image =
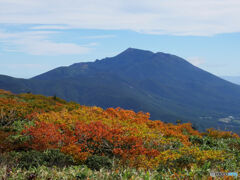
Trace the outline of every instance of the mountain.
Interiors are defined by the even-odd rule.
[[[78,102],[78,103],[90,106],[95,105],[105,108],[110,107],[120,107],[137,111],[141,111],[150,112],[152,120],[158,119],[169,122],[175,122],[179,119],[185,122],[191,122],[200,130],[211,127],[236,131],[240,131],[240,120],[237,119],[240,117],[240,86],[228,82],[194,66],[185,60],[177,56],[160,52],[156,53],[148,51],[130,48],[114,57],[108,58],[91,62],[77,63],[67,67],[60,67],[39,75],[30,79],[18,79],[6,76],[0,76],[0,88],[10,90],[15,93],[31,92],[35,94],[41,94],[49,96],[55,95],[64,99]],[[222,119],[231,117],[229,121],[222,120]]]
[[[230,82],[240,85],[240,76],[223,76],[222,78]]]

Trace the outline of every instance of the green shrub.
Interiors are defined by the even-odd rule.
[[[178,167],[183,168],[188,167],[191,163],[195,163],[196,161],[196,159],[190,154],[188,155],[184,155],[177,159],[173,161],[173,164]]]
[[[62,167],[72,165],[76,164],[75,163],[74,159],[70,156],[63,153],[58,150],[48,150],[43,153],[44,155],[44,161],[47,162],[47,166],[50,167],[55,166]]]
[[[44,165],[45,166],[50,167],[54,166],[61,167],[72,165],[76,164],[75,163],[72,157],[64,154],[62,153],[58,150],[49,150],[42,152],[31,150],[33,151],[19,152],[12,152],[10,153],[12,158],[16,160],[17,164],[15,165],[21,168],[25,168],[36,167]]]
[[[194,136],[190,136],[189,139],[190,142],[195,145],[203,145],[204,141],[202,137]]]
[[[196,159],[190,154],[188,155],[184,155],[180,157],[177,159],[170,161],[165,162],[167,163],[160,163],[157,170],[159,172],[166,172],[170,169],[178,170],[180,171],[187,168],[188,169],[189,169],[191,164],[196,163]]]
[[[34,125],[34,122],[32,121],[30,121],[26,119],[24,120],[18,120],[14,121],[12,125],[11,126],[12,131],[19,133],[20,133],[27,127],[29,127]]]
[[[93,155],[93,156],[88,157],[87,161],[86,159],[86,164],[90,169],[99,171],[102,168],[111,169],[112,167],[112,162],[108,157],[102,156]]]

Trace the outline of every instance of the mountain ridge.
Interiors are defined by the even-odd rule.
[[[240,112],[238,108],[240,105],[240,86],[233,84],[222,79],[191,64],[187,61],[177,56],[160,52],[154,53],[150,51],[130,48],[113,57],[109,57],[91,62],[82,62],[63,67],[57,68],[29,79],[18,79],[4,78],[0,77],[0,88],[13,91],[15,93],[29,92],[51,96],[55,95],[67,100],[72,100],[84,105],[99,106],[104,108],[121,106],[120,107],[137,111],[141,111],[150,112],[152,119],[159,119],[164,121],[173,122],[179,119],[186,121],[192,122],[202,129],[208,126],[219,126],[219,128],[228,128],[234,126],[239,126],[238,122],[234,124],[225,124],[217,120],[229,116],[240,116]],[[204,117],[211,117],[211,121],[204,119]]]
[[[240,85],[240,76],[222,76],[221,78],[235,84]]]

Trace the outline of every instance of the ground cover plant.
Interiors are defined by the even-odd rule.
[[[238,135],[230,132],[221,131],[213,129],[209,129],[205,132],[200,132],[193,128],[190,123],[181,124],[180,121],[176,124],[165,123],[161,121],[150,121],[150,114],[141,112],[136,113],[130,110],[126,110],[119,108],[109,108],[105,110],[98,107],[89,107],[80,105],[73,102],[67,102],[56,97],[46,97],[29,93],[16,95],[2,89],[0,92],[0,178],[5,179],[105,179],[172,179],[187,178],[191,179],[202,178],[208,179],[210,172],[240,172],[240,139]]]

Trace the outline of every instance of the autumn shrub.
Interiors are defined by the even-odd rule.
[[[0,89],[0,94],[3,95],[11,95],[13,94],[9,91],[5,91],[7,90]]]
[[[224,131],[216,130],[212,128],[208,129],[207,128],[207,132],[202,134],[206,135],[210,137],[219,138],[226,138],[224,139],[229,138],[240,138],[239,135],[238,135],[235,133],[228,131]]]
[[[18,113],[18,110],[13,108],[8,108],[10,109],[5,108],[1,107],[3,108],[0,108],[0,126],[3,127],[7,127],[14,123],[14,121],[21,119],[25,119],[24,118],[23,116],[25,115],[21,115],[19,111]]]
[[[52,124],[48,123],[40,122],[42,123],[36,122],[35,126],[31,126],[31,127],[25,129],[22,133],[23,135],[28,136],[30,137],[30,141],[25,145],[33,149],[41,151],[49,149],[56,149],[61,146],[60,145],[61,141],[63,137],[60,131],[60,127],[57,125]]]
[[[8,152],[11,151],[20,149],[25,148],[25,145],[21,143],[16,143],[12,141],[10,137],[14,136],[14,133],[10,131],[11,132],[7,131],[8,132],[4,131],[1,131],[0,129],[0,153]],[[25,136],[22,138],[26,138]]]
[[[197,163],[200,167],[205,160],[209,160],[218,162],[222,160],[221,151],[221,141],[216,141],[211,137],[203,137],[194,131],[189,124],[183,125],[164,125],[164,129],[158,129],[165,133],[157,139],[147,135],[142,137],[135,134],[136,132],[140,132],[137,128],[133,128],[114,124],[110,125],[100,121],[85,122],[81,121],[67,125],[67,124],[58,122],[54,123],[52,122],[36,121],[34,125],[27,128],[23,131],[23,135],[31,137],[27,144],[30,148],[43,151],[47,149],[59,149],[60,151],[70,155],[78,162],[83,163],[90,157],[95,155],[100,156],[107,156],[110,158],[118,158],[121,165],[137,168],[154,169],[158,167],[159,165],[164,164],[169,168],[183,167],[184,168],[190,168],[192,163]],[[150,134],[158,131],[156,131],[159,127],[154,127],[157,129],[149,129]],[[178,132],[184,134],[175,134],[174,130]],[[201,147],[202,149],[195,147],[196,145]],[[134,134],[131,130],[135,130]]]
[[[230,139],[228,144],[228,148],[232,151],[236,151],[240,152],[240,138],[238,139]]]

